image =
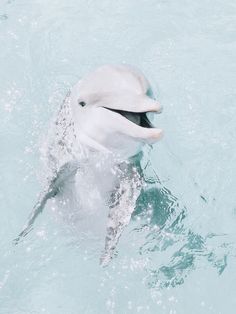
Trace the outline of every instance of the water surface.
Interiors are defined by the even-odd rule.
[[[235,310],[236,224],[235,179],[236,167],[235,152],[236,129],[235,88],[236,46],[235,37],[236,5],[234,0],[170,1],[95,1],[35,0],[30,2],[22,0],[2,0],[0,6],[0,165],[0,257],[0,314],[46,313],[50,314],[107,313],[232,314]],[[13,247],[12,240],[22,228],[40,190],[41,165],[39,149],[50,120],[63,100],[69,88],[87,72],[104,63],[125,63],[134,65],[142,70],[150,80],[157,95],[165,110],[156,123],[165,130],[165,138],[150,152],[150,159],[161,182],[158,189],[150,183],[150,187],[139,199],[133,221],[122,236],[118,249],[118,255],[109,267],[102,269],[97,262],[96,240],[86,244],[79,242],[69,226],[56,219],[50,204],[38,220],[34,230],[19,246]],[[149,181],[153,174],[148,173]]]

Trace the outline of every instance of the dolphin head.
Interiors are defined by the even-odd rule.
[[[157,113],[161,111],[161,107],[158,102],[147,95],[150,90],[150,85],[144,75],[131,67],[123,65],[116,66],[112,65],[105,65],[90,73],[73,87],[71,91],[71,105],[75,128],[76,136],[81,142],[95,149],[113,152],[124,157],[130,157],[136,154],[141,148],[143,144],[147,143],[152,144],[161,138],[162,134],[162,130],[154,127],[148,118],[147,114],[152,113]]]

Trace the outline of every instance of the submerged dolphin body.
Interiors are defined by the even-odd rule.
[[[76,189],[80,189],[81,183],[81,173],[86,170],[87,161],[92,159],[96,163],[95,158],[104,159],[103,168],[94,167],[94,173],[102,174],[105,185],[104,189],[110,194],[108,219],[104,253],[101,258],[101,262],[104,266],[110,261],[119,238],[124,228],[129,222],[142,186],[142,179],[139,169],[133,165],[135,157],[142,149],[143,145],[154,143],[162,137],[162,130],[153,127],[148,117],[149,113],[160,112],[161,108],[158,102],[148,96],[150,86],[144,75],[129,66],[121,65],[117,66],[107,65],[99,68],[89,74],[75,85],[68,94],[61,107],[49,135],[49,139],[46,144],[45,155],[48,171],[45,187],[32,211],[26,226],[16,239],[16,244],[23,237],[29,233],[37,216],[42,212],[47,201],[69,188],[68,181]],[[93,183],[99,185],[101,182]],[[94,187],[90,185],[91,190]]]

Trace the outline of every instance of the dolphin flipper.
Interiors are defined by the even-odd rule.
[[[140,193],[142,186],[142,178],[138,172],[137,168],[132,167],[132,165],[128,165],[128,168],[125,172],[125,176],[121,180],[120,184],[112,194],[111,203],[109,207],[109,211],[107,225],[107,231],[105,241],[105,247],[102,255],[100,258],[100,262],[101,266],[107,266],[112,259],[117,245],[119,241],[119,239],[127,225],[128,225],[131,219],[132,214],[134,211],[137,199]]]
[[[48,200],[53,197],[59,192],[65,181],[75,175],[79,167],[78,162],[74,161],[71,161],[66,163],[57,171],[53,177],[49,182],[47,186],[41,193],[39,197],[37,202],[33,208],[33,209],[23,230],[19,233],[18,237],[13,240],[14,244],[17,245],[21,239],[27,235],[33,228],[33,225],[36,219],[40,213],[42,213],[45,206]]]

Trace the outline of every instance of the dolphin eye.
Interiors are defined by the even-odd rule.
[[[83,101],[79,101],[78,99],[78,104],[83,107],[87,104]]]

